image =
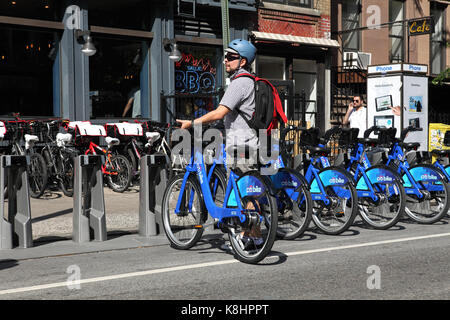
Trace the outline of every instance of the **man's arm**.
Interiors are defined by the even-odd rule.
[[[343,125],[347,125],[349,123],[349,119],[351,112],[352,114],[353,108],[353,103],[350,103],[350,104],[344,117],[343,121]]]
[[[194,123],[197,124],[203,123],[205,124],[216,121],[216,120],[220,120],[224,118],[226,114],[228,114],[231,110],[227,107],[223,105],[219,105],[215,110],[211,111],[200,117],[194,120]],[[177,122],[181,123],[181,128],[183,129],[187,129],[191,127],[191,123],[193,123],[189,120],[178,120],[177,118]]]
[[[123,112],[122,117],[125,117],[127,113],[131,107],[134,99],[134,97],[133,97],[129,99],[126,106],[125,107]]]

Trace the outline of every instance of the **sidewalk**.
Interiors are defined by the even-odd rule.
[[[60,191],[46,191],[42,197],[38,199],[30,198],[33,239],[35,241],[40,241],[48,239],[48,237],[61,237],[72,238],[73,210],[73,198],[67,197]],[[123,193],[117,193],[108,188],[104,186],[105,209],[107,232],[114,231],[137,232],[139,227],[139,186],[134,186]]]
[[[33,248],[15,248],[7,250],[0,250],[0,260],[18,260],[93,252],[161,245],[168,245],[169,243],[162,229],[159,235],[146,238],[138,235],[139,223],[139,186],[134,186],[123,193],[117,193],[105,186],[104,190],[106,223],[108,236],[106,241],[94,241],[83,243],[72,242],[73,208],[73,198],[67,197],[60,191],[48,191],[39,199],[30,198],[32,222]]]

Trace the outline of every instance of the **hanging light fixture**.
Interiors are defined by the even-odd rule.
[[[78,43],[83,44],[81,51],[84,54],[89,57],[95,54],[97,50],[96,49],[92,41],[92,38],[90,34],[90,31],[83,31],[78,29],[75,31],[75,35]]]
[[[169,59],[170,59],[175,62],[181,61],[182,55],[177,46],[176,40],[174,39],[163,38],[163,44],[165,51],[169,52]]]

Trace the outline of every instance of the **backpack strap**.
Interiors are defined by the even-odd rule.
[[[250,78],[254,80],[255,88],[256,86],[256,76],[253,75],[249,73],[241,73],[232,78],[232,80],[234,80],[241,77],[246,77]],[[252,128],[252,127],[249,121],[251,121],[250,120],[246,118],[243,112],[237,108],[236,111],[245,121],[251,130]],[[256,92],[256,87],[254,91]],[[255,107],[256,109],[256,106]]]

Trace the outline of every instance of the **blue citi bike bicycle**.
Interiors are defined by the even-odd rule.
[[[367,153],[372,151],[376,148],[385,146],[387,143],[379,139],[368,138],[372,132],[376,132],[381,136],[380,132],[389,129],[376,127],[374,126],[365,131],[364,138],[358,139],[359,128],[338,128],[339,139],[338,141],[339,147],[345,151],[349,151],[350,157],[346,157],[348,153],[344,152],[344,166],[352,175],[356,182],[356,188],[358,196],[358,202],[359,214],[363,221],[374,229],[383,230],[390,228],[396,224],[403,215],[405,208],[405,201],[406,195],[400,175],[387,166],[382,164],[372,165],[368,157]]]
[[[285,141],[286,134],[293,128],[287,127],[280,131],[279,143],[268,143],[271,147],[272,151],[279,151],[277,159],[272,159],[272,154],[270,154],[270,159],[261,159],[267,165],[261,165],[261,169],[267,169],[271,168],[275,173],[269,171],[265,172],[266,176],[269,180],[272,193],[275,196],[278,210],[277,238],[287,240],[298,238],[305,232],[311,221],[312,217],[312,202],[308,184],[305,178],[299,173],[292,169],[285,166],[283,159],[283,154],[287,149],[292,148],[293,141]],[[214,201],[216,205],[223,206],[227,182],[226,181],[226,161],[217,161],[217,159],[213,153],[205,152],[210,157],[206,163],[213,163],[207,167],[208,180],[210,184]],[[265,150],[263,146],[258,149],[260,154],[247,154],[254,159],[260,159],[261,153]],[[226,154],[225,145],[221,144],[220,149],[224,160],[226,159]],[[269,154],[265,151],[265,156],[269,158]],[[271,134],[276,137],[276,132]]]
[[[407,153],[417,151],[421,144],[417,142],[403,142],[409,133],[415,131],[422,131],[422,128],[417,128],[410,126],[401,131],[400,139],[395,138],[396,130],[382,131],[380,133],[388,136],[380,138],[386,141],[391,141],[391,145],[385,163],[401,175],[406,195],[406,203],[405,212],[410,218],[419,223],[424,224],[431,224],[440,220],[446,215],[450,205],[449,199],[450,189],[449,180],[445,174],[435,165],[423,163],[416,164],[411,166],[407,159]]]
[[[212,178],[212,174],[215,170],[210,168],[207,172],[202,150],[195,148],[184,173],[174,176],[168,183],[163,197],[162,210],[162,221],[165,232],[172,247],[184,250],[192,248],[200,239],[206,226],[208,214],[213,218],[213,224],[217,224],[223,232],[228,234],[234,255],[239,261],[252,264],[257,263],[266,257],[270,252],[275,241],[278,217],[277,204],[268,180],[256,170],[250,171],[239,177],[232,169],[226,187],[222,206],[216,205],[214,195],[214,184],[218,181]],[[249,230],[257,230],[260,235],[256,240],[242,235]],[[230,150],[234,153],[238,150]]]
[[[302,173],[308,183],[312,201],[312,221],[323,233],[331,235],[339,235],[346,231],[353,223],[358,211],[358,198],[355,181],[350,173],[341,167],[331,166],[328,157],[331,150],[325,146],[336,131],[328,130],[321,139],[320,129],[316,128],[311,128],[307,129],[294,127],[293,129],[301,132],[299,146],[303,152],[303,163],[295,169],[298,172]]]

